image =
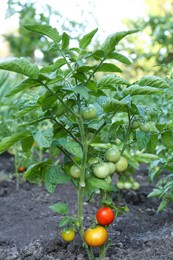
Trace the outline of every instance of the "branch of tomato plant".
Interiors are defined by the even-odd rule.
[[[125,136],[125,138],[123,146],[121,153],[122,156],[127,146],[127,141],[129,140],[130,130],[131,125],[131,121],[133,117],[134,116],[131,117],[129,110],[130,109],[127,109],[128,117],[128,123],[127,130]]]
[[[73,70],[71,66],[70,65],[70,64],[67,59],[66,56],[62,50],[60,49],[58,44],[56,44],[58,49],[65,61],[69,69],[72,73],[73,75]]]
[[[48,108],[49,114],[50,112],[51,117],[55,122],[57,124],[65,131],[70,135],[68,136],[71,136],[74,141],[80,144],[81,148],[82,146],[82,145],[78,139],[70,132],[72,131],[70,131],[63,126],[64,125],[60,123],[54,116]]]
[[[74,110],[71,110],[59,96],[49,88],[46,84],[41,81],[40,82],[52,95],[56,96],[56,97],[59,101],[67,110],[68,111],[72,114],[71,115],[75,116],[76,117],[78,116],[72,111]]]
[[[80,168],[80,165],[75,161],[73,159],[65,150],[65,148],[64,150],[61,146],[57,145],[57,148],[61,151],[62,151],[63,154],[66,155],[69,160],[78,167]]]
[[[91,136],[93,137],[89,140],[89,144],[91,144],[97,136],[102,130],[106,125],[108,123],[105,121],[96,131],[94,135],[95,136]],[[115,114],[114,112],[108,119],[112,119]],[[99,120],[101,121],[103,118],[103,117]]]
[[[106,57],[105,56],[95,68],[89,77],[86,82],[86,86],[88,84],[91,79],[97,71],[104,61],[105,61]]]

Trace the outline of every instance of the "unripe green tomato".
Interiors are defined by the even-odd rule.
[[[115,147],[108,149],[105,154],[105,157],[108,162],[117,162],[120,158],[120,151]]]
[[[125,171],[128,167],[128,162],[126,158],[122,156],[121,156],[119,160],[116,164],[116,170],[117,172],[121,172]]]
[[[110,171],[110,169],[107,163],[99,163],[101,164],[96,164],[93,168],[93,172],[95,176],[99,178],[104,179],[109,175]]]
[[[144,132],[145,133],[149,132],[151,129],[150,124],[148,123],[144,123],[146,124],[140,124],[140,130]]]
[[[118,189],[122,190],[120,189],[124,189],[124,183],[121,181],[117,181],[116,185],[118,188]]]
[[[139,189],[140,188],[140,184],[139,183],[135,181],[132,185],[132,189],[135,190]]]
[[[90,157],[88,160],[88,164],[91,165],[95,164],[99,162],[99,158],[97,157]]]
[[[75,237],[75,233],[73,229],[66,229],[68,230],[64,229],[61,234],[62,237],[64,241],[69,242],[73,241]]]
[[[136,120],[132,122],[131,127],[131,128],[135,130],[136,129],[140,126],[140,122]]]
[[[84,107],[82,110],[82,117],[86,120],[90,120],[95,118],[97,113],[95,106],[91,104],[89,104],[88,107]]]
[[[114,163],[112,162],[107,162],[107,164],[109,167],[110,171],[110,175],[114,174],[116,169],[116,167]]]
[[[81,172],[80,168],[75,165],[73,165],[70,169],[70,174],[73,178],[78,179],[80,178]]]
[[[112,182],[112,178],[109,176],[108,175],[105,179],[105,181],[109,184],[113,183]]]
[[[124,189],[130,190],[132,188],[133,184],[129,182],[124,182]]]

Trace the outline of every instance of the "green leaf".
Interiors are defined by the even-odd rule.
[[[122,39],[126,36],[130,34],[132,34],[137,32],[140,30],[128,30],[130,31],[125,31],[119,32],[109,36],[106,40],[104,44],[103,45],[102,49],[104,50],[105,54],[108,54],[114,51],[115,47],[119,42]]]
[[[158,88],[169,88],[169,86],[165,80],[159,77],[150,75],[148,75],[143,77],[135,83],[139,84],[137,85],[144,86],[148,86]]]
[[[73,141],[72,139],[63,137],[64,138],[61,138],[55,141],[59,142],[57,143],[60,145],[66,150],[70,153],[74,155],[79,158],[83,158],[83,152],[81,146],[80,147],[79,143]]]
[[[103,63],[102,65],[98,67],[96,71],[99,72],[122,72],[120,68],[115,65],[111,63]]]
[[[57,30],[49,25],[45,24],[34,24],[30,25],[24,25],[24,28],[33,32],[36,32],[44,35],[49,37],[50,38],[56,43],[57,43],[61,40],[61,36],[59,34]]]
[[[66,49],[69,45],[70,38],[68,34],[64,32],[62,35],[62,50]]]
[[[29,61],[24,58],[9,58],[11,59],[7,59],[4,61],[0,62],[0,69],[5,70],[6,70],[18,73],[29,77],[33,79],[36,79],[38,77],[39,73],[39,69],[37,65],[35,64],[30,63]]]
[[[84,36],[83,37],[79,42],[79,46],[81,49],[85,49],[90,43],[92,39],[98,30],[99,29],[96,29],[92,31]]]
[[[140,150],[144,149],[147,145],[149,141],[150,137],[143,132],[139,131],[137,132],[136,133],[137,141],[138,149]]]
[[[97,90],[97,85],[95,81],[90,80],[87,84],[86,87],[91,90],[95,92],[96,94]]]
[[[57,225],[61,228],[65,226],[69,226],[67,225],[69,224],[71,220],[69,216],[67,216],[63,217],[59,222],[59,225]]]
[[[44,148],[49,148],[51,145],[53,137],[53,132],[52,128],[49,128],[45,130],[40,130],[34,133],[33,132],[33,137],[36,142],[38,143],[38,145]]]
[[[120,101],[116,99],[109,99],[105,104],[103,108],[104,108],[104,111],[108,113],[113,112],[126,112],[127,110],[127,108],[128,104],[122,101]]]
[[[22,148],[24,152],[26,152],[30,151],[30,150],[32,147],[34,140],[32,136],[29,136],[25,138],[22,140]]]
[[[36,183],[39,184],[41,180],[44,180],[44,176],[47,170],[50,166],[52,164],[52,160],[50,159],[46,160],[46,161],[35,164],[29,166],[23,177],[24,180],[26,180],[26,179],[32,183]]]
[[[148,86],[142,86],[138,85],[134,84],[136,85],[131,85],[131,86],[124,89],[123,92],[125,95],[129,95],[130,94],[131,96],[136,95],[144,95],[159,94],[163,93],[164,92],[160,89]]]
[[[88,89],[84,86],[81,85],[79,86],[74,87],[73,92],[74,90],[74,92],[79,94],[87,100],[89,97],[89,93]]]
[[[36,80],[32,79],[28,78],[30,79],[26,79],[21,82],[15,86],[13,87],[15,88],[8,92],[8,94],[6,96],[6,97],[13,96],[13,95],[18,93],[24,90],[25,90],[37,87],[41,85],[41,83]]]
[[[164,198],[161,202],[157,210],[157,212],[160,212],[167,208],[168,204],[168,199]]]
[[[62,215],[64,215],[68,214],[68,207],[66,203],[60,202],[61,203],[57,203],[50,206],[49,207],[52,211]]]
[[[47,192],[53,193],[55,190],[56,186],[60,184],[64,184],[68,182],[69,182],[70,178],[70,177],[62,173],[62,172],[59,166],[53,166],[47,169],[49,170],[46,171],[44,180],[46,188],[49,191]]]
[[[66,60],[63,58],[59,58],[61,59],[55,60],[57,61],[53,64],[49,66],[43,67],[40,71],[40,72],[45,73],[50,73],[55,71],[60,68],[64,65],[66,64]],[[61,80],[63,78],[59,77],[60,78],[56,79],[55,78],[56,82]]]
[[[173,149],[173,132],[171,131],[166,131],[161,134],[161,139],[164,145],[169,148]]]
[[[105,76],[104,76],[100,79],[98,83],[100,85],[104,85],[102,86],[109,85],[107,86],[112,85],[114,86],[119,85],[127,85],[127,86],[131,84],[126,80],[115,75],[107,75]]]
[[[0,143],[0,153],[3,153],[4,152],[10,147],[19,141],[23,139],[29,135],[30,135],[30,132],[28,131],[23,131],[25,132],[21,132],[13,134],[11,136],[3,138],[3,139]]]
[[[95,177],[92,177],[88,179],[88,183],[97,188],[97,189],[101,189],[106,191],[110,191],[111,190],[111,186],[110,185],[107,181],[100,179],[99,179]]]
[[[154,188],[156,189],[152,189],[154,190],[150,193],[149,194],[147,197],[149,198],[154,197],[160,197],[161,193],[162,195],[162,190],[158,189],[160,188]]]
[[[147,151],[150,153],[155,153],[155,150],[158,143],[158,134],[151,134],[151,137],[147,145]]]
[[[104,55],[105,55],[103,50],[97,50],[93,53],[92,53],[91,57],[92,56],[97,60],[102,60],[103,57],[104,59]]]
[[[114,52],[112,53],[108,55],[107,54],[107,59],[113,59],[118,60],[118,61],[127,65],[131,64],[131,62],[128,58],[121,54],[117,52]]]

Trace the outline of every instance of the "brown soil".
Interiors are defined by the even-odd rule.
[[[1,179],[12,171],[12,164],[13,158],[6,154],[0,156],[0,174],[1,178],[0,185],[0,260],[24,260],[63,260],[67,259],[72,260],[76,259],[79,260],[87,259],[86,253],[82,246],[82,242],[77,234],[75,241],[69,244],[62,241],[60,234],[61,230],[58,227],[58,221],[60,217],[48,208],[51,204],[59,202],[67,202],[70,208],[71,214],[75,214],[77,209],[76,204],[77,197],[72,185],[58,186],[54,194],[49,194],[44,187],[40,187],[32,185],[27,182],[21,183],[19,192],[15,190],[15,179],[5,180]],[[109,229],[109,235],[113,242],[113,244],[110,248],[105,259],[116,260],[160,260],[173,259],[173,207],[171,206],[163,212],[156,214],[158,204],[158,200],[154,199],[148,199],[147,194],[152,190],[152,186],[147,183],[147,173],[138,171],[136,178],[141,184],[141,189],[136,192],[128,191],[124,192],[123,197],[130,209],[130,212],[118,217],[114,223]],[[88,204],[86,203],[84,209],[84,215],[86,226],[91,222],[90,216],[94,215],[98,207],[97,199]],[[97,249],[95,249],[95,254],[97,257]],[[114,199],[116,204],[116,194]]]

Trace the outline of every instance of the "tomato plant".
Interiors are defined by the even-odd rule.
[[[108,234],[106,229],[105,228],[101,226],[96,226],[98,227],[87,229],[85,232],[84,237],[85,241],[87,244],[88,245],[92,247],[100,247],[105,244],[108,238]]]
[[[100,208],[97,212],[96,214],[96,218],[100,225],[101,224],[103,226],[109,225],[114,221],[115,215],[112,209],[108,207],[102,207],[104,208]]]
[[[91,202],[95,194],[99,195],[101,207],[109,207],[117,214],[123,211],[121,207],[112,201],[112,192],[118,191],[117,187],[123,186],[128,179],[126,175],[127,170],[139,169],[139,163],[151,161],[159,156],[153,154],[158,142],[155,132],[146,131],[131,127],[136,117],[142,123],[148,111],[145,104],[145,98],[138,102],[139,96],[160,95],[164,93],[163,89],[168,87],[167,83],[161,78],[148,75],[132,83],[117,74],[122,72],[119,63],[129,66],[131,62],[127,57],[114,50],[118,43],[125,37],[139,30],[132,30],[115,33],[106,39],[98,49],[92,49],[90,44],[97,32],[97,28],[79,39],[76,46],[69,35],[65,32],[61,34],[54,28],[47,24],[36,24],[24,25],[25,29],[33,33],[39,33],[49,38],[50,44],[48,52],[55,52],[57,58],[49,63],[42,66],[33,63],[23,57],[10,59],[0,62],[0,69],[14,72],[22,75],[22,80],[8,92],[7,97],[16,96],[16,103],[22,104],[15,114],[16,118],[25,115],[21,123],[17,124],[16,131],[2,139],[0,146],[1,153],[20,142],[24,154],[30,157],[33,150],[33,144],[37,143],[37,147],[48,156],[40,156],[38,160],[30,165],[24,175],[24,180],[39,184],[44,182],[47,190],[52,193],[58,185],[69,183],[74,186],[77,193],[77,211],[76,215],[71,215],[67,202],[59,202],[50,206],[51,210],[62,215],[58,226],[65,229],[72,226],[75,231],[79,233],[86,249],[89,259],[94,259],[94,253],[91,247],[100,246],[99,259],[103,258],[109,246],[109,242],[104,246],[108,238],[108,232],[104,227],[100,226],[86,230],[83,211],[84,201]],[[117,174],[119,182],[114,182],[113,174]],[[27,95],[27,103],[23,98]]]
[[[61,234],[62,237],[64,241],[69,242],[73,241],[75,237],[75,233],[73,229],[64,229]]]

